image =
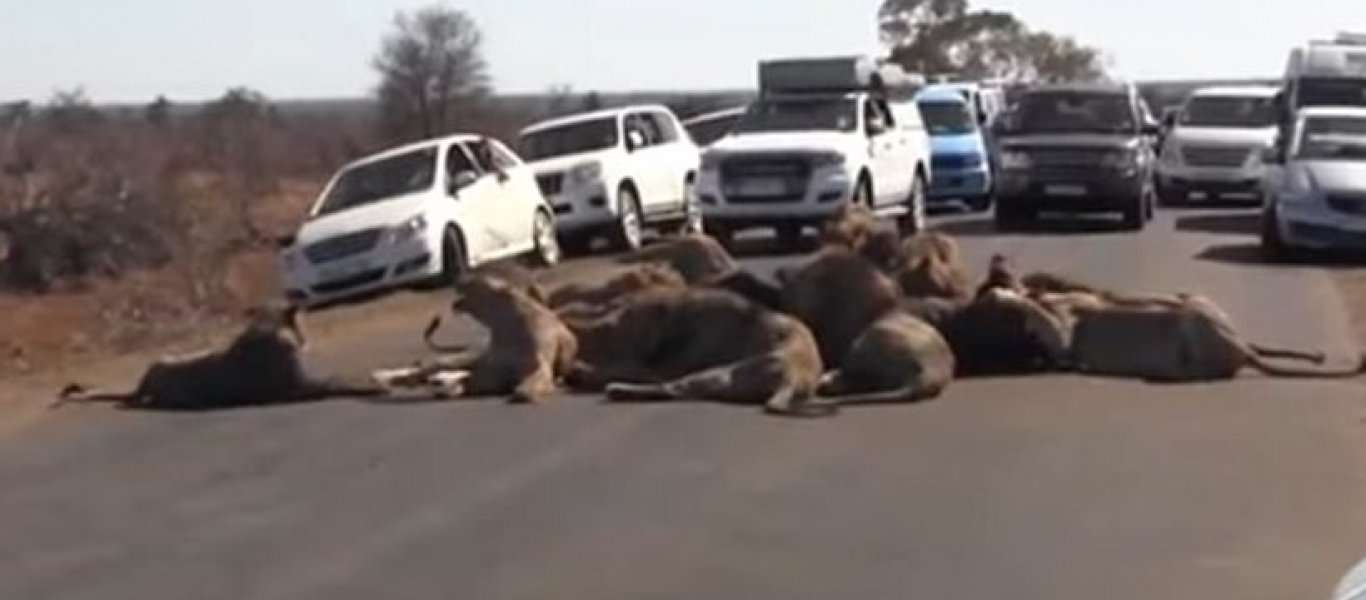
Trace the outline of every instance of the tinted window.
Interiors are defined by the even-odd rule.
[[[921,101],[919,105],[920,112],[931,135],[959,135],[969,133],[976,130],[976,124],[967,106],[961,103],[953,102]]]
[[[826,130],[851,132],[857,128],[857,102],[847,98],[786,98],[762,100],[754,103],[736,125],[735,132],[815,131]]]
[[[616,118],[609,117],[546,129],[522,136],[521,141],[521,154],[528,160],[537,160],[559,156],[605,149],[615,147],[619,142]]]
[[[1332,117],[1315,117],[1307,120],[1301,138],[1299,151],[1297,157],[1303,159],[1330,160],[1366,160],[1366,118]]]
[[[1020,132],[1095,133],[1125,133],[1135,131],[1137,125],[1129,97],[1123,93],[1079,91],[1050,91],[1029,93],[1022,99],[1018,108],[1017,125]]]
[[[430,147],[348,169],[341,174],[317,211],[318,216],[334,213],[388,198],[430,189],[434,183],[438,149]]]
[[[1297,108],[1308,106],[1366,106],[1366,79],[1322,79],[1306,78],[1298,81]]]
[[[678,140],[679,135],[674,125],[674,120],[667,115],[660,113],[652,113],[647,116],[657,130],[659,135],[659,143],[670,143]]]
[[[1274,125],[1276,117],[1275,105],[1271,98],[1256,98],[1225,96],[1200,96],[1192,99],[1181,113],[1180,124],[1201,127],[1266,127]]]
[[[694,123],[688,127],[689,134],[698,145],[708,145],[729,133],[741,116],[737,115],[722,117],[702,122]]]

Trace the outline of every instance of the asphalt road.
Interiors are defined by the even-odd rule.
[[[379,403],[349,401],[201,414],[119,412],[100,407],[64,411],[0,440],[0,599],[285,598],[775,598],[1014,598],[1326,598],[1335,583],[1366,551],[1366,389],[1358,382],[1275,382],[1249,373],[1238,381],[1213,385],[1164,386],[1066,376],[960,381],[937,402],[915,406],[851,409],[835,420],[793,421],[762,417],[756,410],[696,403],[655,406],[607,406],[591,398],[568,398],[546,407],[513,407],[494,401]],[[1324,348],[1345,362],[1354,351],[1346,316],[1328,278],[1316,268],[1267,268],[1253,263],[1252,215],[1239,211],[1166,212],[1143,234],[1117,233],[1081,224],[1042,234],[996,236],[981,217],[950,217],[940,226],[960,236],[975,268],[996,251],[1122,289],[1190,290],[1220,299],[1249,337],[1275,344]],[[412,326],[350,348],[323,348],[317,360],[330,369],[349,369],[403,362],[417,351]],[[755,256],[745,262],[764,271],[792,258]]]

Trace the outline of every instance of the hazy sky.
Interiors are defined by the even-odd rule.
[[[232,85],[248,85],[276,98],[356,96],[368,93],[376,77],[368,64],[395,11],[424,5],[427,0],[72,0],[60,1],[0,0],[0,99],[47,99],[55,89],[83,85],[99,101],[144,101],[161,92],[175,99],[213,98]],[[485,30],[487,55],[497,87],[503,91],[541,91],[553,84],[571,84],[576,90],[705,89],[753,86],[755,60],[767,57],[877,50],[874,15],[880,0],[450,0],[449,5],[468,10]],[[1289,47],[1305,38],[1329,36],[1340,29],[1366,30],[1366,0],[980,0],[973,5],[1013,11],[1030,25],[1073,35],[1108,52],[1121,75],[1137,78],[1279,76]]]

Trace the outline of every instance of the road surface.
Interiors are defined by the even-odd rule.
[[[64,411],[0,440],[0,599],[458,598],[487,599],[901,598],[982,599],[1325,598],[1348,568],[1366,553],[1366,389],[1358,382],[1286,382],[1247,375],[1232,383],[1172,386],[1060,376],[960,381],[939,401],[923,405],[851,409],[835,420],[796,421],[766,418],[753,409],[690,403],[662,406],[607,406],[591,398],[568,398],[546,407],[515,407],[492,401],[393,404],[349,401],[201,414],[123,412],[97,407]],[[982,217],[951,217],[939,225],[960,237],[975,268],[1002,250],[1026,267],[1049,266],[1119,289],[1197,290],[1219,299],[1249,336],[1268,343],[1324,348],[1345,362],[1354,350],[1345,313],[1326,275],[1313,268],[1269,268],[1253,262],[1252,213],[1195,210],[1165,213],[1142,235],[1074,226],[1050,233],[996,236]],[[350,347],[322,348],[319,363],[334,370],[400,363],[417,353],[413,325]],[[752,269],[769,270],[793,258],[758,255],[745,260]]]

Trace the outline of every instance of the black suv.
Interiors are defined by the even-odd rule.
[[[1126,84],[1047,85],[1028,90],[1005,117],[999,146],[996,219],[998,228],[1006,229],[1032,221],[1042,211],[1079,212],[1120,212],[1128,229],[1140,229],[1152,218],[1155,202],[1153,171],[1155,163],[1154,140],[1160,130],[1134,86]]]

